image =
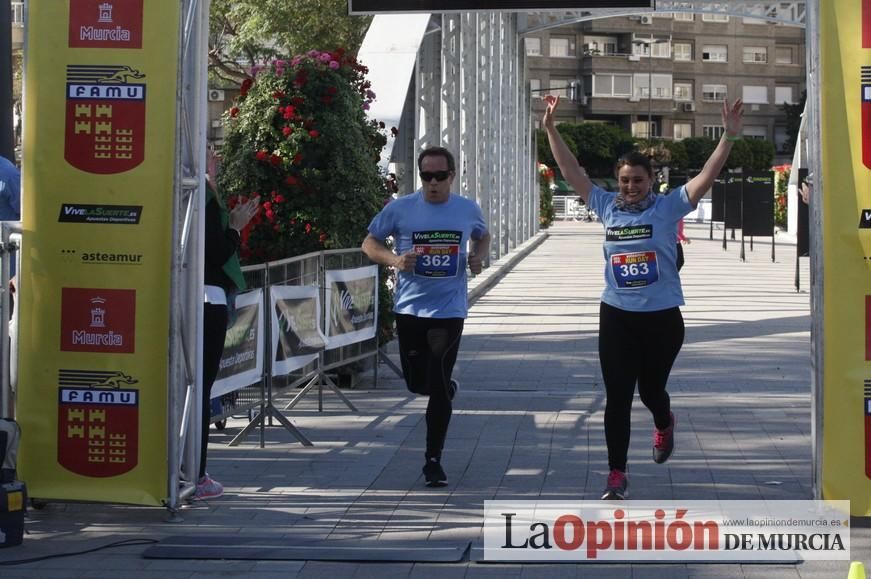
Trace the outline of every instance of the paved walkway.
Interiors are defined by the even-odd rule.
[[[348,394],[361,411],[354,415],[328,394],[326,412],[318,414],[313,396],[289,416],[316,445],[304,449],[280,428],[267,429],[265,450],[256,447],[256,436],[240,448],[223,446],[245,422],[233,419],[226,430],[212,435],[209,471],[228,488],[224,497],[185,509],[183,523],[165,524],[163,510],[103,505],[53,504],[31,513],[23,546],[0,551],[0,561],[81,550],[131,538],[159,539],[171,535],[269,537],[291,544],[305,540],[403,540],[480,540],[484,499],[596,500],[607,474],[603,429],[604,396],[596,356],[598,297],[602,284],[601,225],[573,222],[552,227],[549,238],[476,303],[469,318],[455,375],[462,383],[443,461],[452,484],[444,489],[425,489],[421,475],[425,400],[413,398],[385,367],[377,390],[369,382]],[[770,262],[770,240],[764,240],[740,263],[736,241],[723,251],[719,231],[708,241],[708,226],[689,225],[692,242],[684,269],[686,340],[669,385],[678,424],[676,455],[664,466],[650,461],[651,417],[636,400],[629,467],[632,499],[811,499],[809,294],[793,290],[794,246],[777,245],[777,263]],[[141,557],[144,546],[130,546],[0,569],[0,577],[324,577],[329,579],[375,577],[622,577],[645,578],[720,577],[839,578],[847,576],[846,563],[806,563],[801,565],[675,564],[489,565],[466,561],[456,564],[397,564],[261,561],[148,560]],[[871,529],[853,529],[853,559],[871,563]],[[801,265],[803,287],[809,285],[807,259]]]

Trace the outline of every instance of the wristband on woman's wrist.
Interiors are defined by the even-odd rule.
[[[729,135],[728,133],[724,133],[724,137],[725,137],[727,141],[734,142],[742,140],[742,137],[739,135]]]

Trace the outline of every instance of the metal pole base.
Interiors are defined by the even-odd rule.
[[[351,411],[355,412],[359,411],[351,402],[340,390],[334,382],[323,371],[319,371],[287,405],[284,409],[286,411],[291,409],[297,404],[315,387],[317,387],[318,393],[318,411],[323,412],[323,390],[324,386],[330,388],[342,401]]]
[[[273,405],[267,404],[262,411],[231,440],[228,446],[238,446],[244,438],[259,426],[266,426],[265,417],[274,418],[292,435],[304,446],[313,446],[313,443],[303,435],[301,431],[291,424],[289,420],[277,409]]]

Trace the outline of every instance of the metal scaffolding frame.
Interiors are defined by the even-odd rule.
[[[416,153],[427,146],[444,146],[455,153],[457,162],[456,190],[480,204],[493,238],[490,260],[498,260],[535,234],[538,229],[538,200],[533,127],[530,102],[526,90],[525,57],[517,24],[518,15],[502,12],[432,14],[428,29],[421,42],[412,82],[413,93],[409,97],[413,111],[406,110],[402,117],[403,135],[413,134],[413,139],[398,138],[391,159],[399,165],[399,184],[405,192],[421,186],[415,170]]]
[[[804,26],[806,17],[806,1],[762,2],[747,0],[728,0],[723,2],[658,0],[655,10],[610,9],[529,13],[479,12],[432,14],[420,44],[409,93],[400,123],[402,129],[389,159],[397,166],[398,182],[402,191],[416,190],[420,185],[415,166],[417,152],[428,146],[441,145],[453,151],[457,158],[457,191],[480,204],[492,233],[491,260],[498,260],[538,231],[538,180],[535,168],[536,153],[523,40],[525,34],[553,27],[601,18],[656,13],[684,12],[717,14],[757,19],[789,25]]]

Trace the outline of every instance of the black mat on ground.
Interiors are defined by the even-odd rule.
[[[800,564],[803,562],[786,553],[783,560],[760,561],[752,558],[752,553],[748,553],[746,559],[738,560],[659,560],[655,559],[634,561],[624,560],[583,559],[580,555],[576,560],[549,560],[533,559],[531,555],[529,561],[513,561],[494,559],[485,559],[484,541],[476,541],[471,544],[470,561],[477,564],[494,564],[517,563],[527,564],[532,563],[555,564],[621,565],[631,564],[640,566],[649,565],[685,564],[724,565],[744,564],[763,565],[781,565],[785,564],[794,565]]]
[[[470,543],[466,541],[420,541],[332,540],[308,541],[277,537],[245,537],[237,535],[207,535],[203,536],[170,536],[144,551],[143,557],[153,559],[214,559],[237,560],[293,560],[348,561],[422,562],[457,562],[463,559]]]

